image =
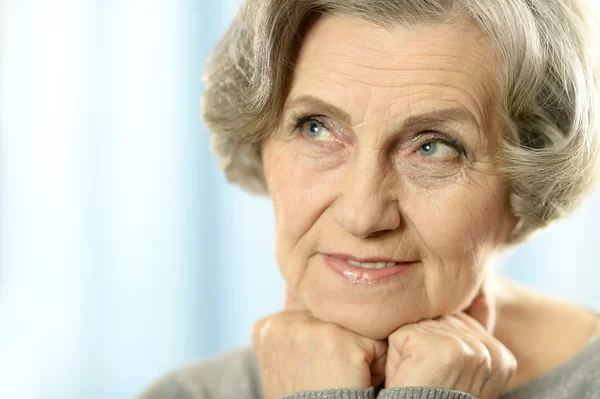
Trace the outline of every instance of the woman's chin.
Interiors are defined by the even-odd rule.
[[[363,337],[379,340],[385,340],[396,330],[403,325],[416,322],[427,317],[416,313],[404,312],[399,312],[394,308],[378,306],[374,306],[354,304],[324,305],[322,301],[314,304],[307,302],[307,306],[313,315],[322,321],[336,324]]]

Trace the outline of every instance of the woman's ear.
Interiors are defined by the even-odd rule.
[[[515,216],[511,209],[504,226],[503,239],[498,243],[500,248],[505,247],[511,247],[514,242],[515,238],[521,233],[524,223],[524,218],[520,216]]]
[[[511,217],[514,218],[514,222],[512,223],[512,227],[509,233],[507,238],[507,242],[511,242],[513,238],[514,237],[518,235],[522,229],[524,223],[524,219],[521,217],[515,216]]]
[[[515,214],[515,208],[514,204],[519,202],[519,197],[513,193],[509,194],[506,205],[506,214],[505,225],[503,226],[504,232],[503,241],[498,244],[501,246],[509,246],[513,243],[515,238],[519,235],[523,227],[524,223],[524,217]]]

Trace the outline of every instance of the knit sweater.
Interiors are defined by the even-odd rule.
[[[250,347],[243,347],[220,356],[198,364],[189,366],[168,375],[149,388],[138,399],[262,399],[262,392],[260,374],[255,354]],[[550,372],[502,394],[499,399],[600,399],[600,339],[594,339],[584,350]],[[373,389],[355,390],[344,389],[298,393],[286,396],[285,399],[474,399],[471,395],[461,392],[443,389],[417,387],[405,388],[382,389],[376,396]]]

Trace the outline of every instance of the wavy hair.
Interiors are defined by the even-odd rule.
[[[511,186],[510,207],[520,221],[519,228],[510,239],[512,243],[521,242],[532,232],[571,213],[592,189],[600,171],[599,101],[598,22],[593,5],[582,0],[247,0],[214,50],[206,66],[202,116],[211,133],[211,144],[229,181],[255,193],[267,193],[261,157],[261,142],[276,130],[289,86],[294,63],[302,35],[312,21],[322,15],[339,14],[357,17],[384,27],[403,26],[408,27],[431,23],[450,23],[462,18],[473,18],[491,40],[499,59],[498,80],[501,97],[498,112],[503,122],[504,132],[500,148],[501,172],[506,174]]]

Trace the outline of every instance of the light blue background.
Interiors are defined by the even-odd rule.
[[[202,65],[234,13],[236,2],[199,0],[4,0],[0,26],[0,398],[131,398],[162,373],[183,364],[247,342],[253,321],[280,308],[283,285],[273,258],[273,222],[268,200],[252,197],[225,183],[208,148],[208,135],[199,118]],[[543,233],[511,256],[501,270],[504,274],[560,298],[593,306],[600,306],[600,264],[596,250],[600,242],[600,195],[593,197],[573,217]]]

